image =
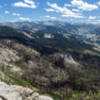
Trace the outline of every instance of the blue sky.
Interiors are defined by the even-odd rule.
[[[0,0],[0,22],[17,21],[35,21],[54,20],[70,21],[75,22],[85,22],[100,23],[100,0]]]

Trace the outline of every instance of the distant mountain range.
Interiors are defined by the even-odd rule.
[[[44,22],[18,22],[10,23],[6,23],[4,24],[14,28],[20,29],[24,31],[31,33],[29,34],[39,33],[37,32],[41,33],[46,34],[44,33],[55,34],[67,34],[75,36],[75,37],[87,42],[92,43],[90,42],[100,44],[100,38],[99,40],[100,35],[99,33],[100,29],[100,25],[90,24],[74,24],[66,22],[54,21],[46,21]]]

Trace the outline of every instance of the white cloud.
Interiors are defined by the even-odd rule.
[[[71,4],[64,4],[65,7],[71,7]]]
[[[89,16],[88,20],[89,19],[92,20],[97,18],[95,17],[97,16]]]
[[[99,1],[97,3],[100,7],[100,1]]]
[[[87,2],[82,1],[84,0],[72,0],[71,3],[73,7],[77,7],[79,9],[86,11],[90,11],[98,9],[98,6],[94,4],[90,4]]]
[[[81,11],[78,9],[72,9],[72,11],[77,12]]]
[[[20,14],[18,13],[12,13],[13,16],[20,16]]]
[[[24,0],[24,2],[22,2],[20,1],[13,4],[14,7],[21,7],[32,8],[36,8],[37,6],[35,2],[31,0]]]
[[[63,14],[62,17],[67,17],[78,18],[85,18],[81,15],[71,15]]]
[[[27,4],[23,2],[17,2],[12,5],[15,7],[25,7],[29,8],[30,6]]]
[[[9,14],[11,13],[7,10],[6,9],[5,14]]]
[[[58,6],[56,3],[52,3],[48,2],[47,5],[53,9],[52,11],[57,13],[61,13],[62,16],[65,17],[80,18],[84,18],[83,17],[81,13],[76,13],[72,11],[66,7],[65,6],[63,7]]]
[[[46,15],[48,16],[44,16],[44,17],[49,19],[54,20],[56,19],[56,17],[50,16]]]
[[[24,21],[31,21],[31,19],[27,17],[19,17],[19,20]]]
[[[34,1],[30,0],[24,0],[25,3],[29,4],[31,8],[36,8],[37,7]]]
[[[48,8],[44,9],[48,12],[54,12],[54,9]]]
[[[30,0],[24,0],[24,2],[30,4],[34,4],[35,6],[35,2],[34,2]]]

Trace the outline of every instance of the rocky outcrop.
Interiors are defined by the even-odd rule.
[[[40,94],[35,92],[32,90],[28,88],[23,87],[15,85],[8,85],[5,83],[0,81],[0,100],[54,100],[50,97],[41,95]]]
[[[70,66],[68,67],[73,66],[74,66],[74,67],[79,65],[80,64],[76,61],[74,59],[71,55],[66,53],[67,54],[59,53],[55,53],[53,56],[53,61],[55,61],[55,63],[57,66],[66,67]]]

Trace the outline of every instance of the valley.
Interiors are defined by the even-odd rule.
[[[93,100],[99,100],[100,96],[100,62],[100,55],[99,46],[100,38],[99,26],[90,24],[91,25],[84,24],[80,25],[74,24],[70,24],[66,22],[65,23],[61,22],[55,22],[49,21],[47,22],[22,22],[8,23],[4,23],[0,24],[0,80],[6,83],[7,84],[14,85],[18,85],[30,88],[34,91],[44,95],[50,96],[51,97],[55,100],[92,100],[91,98],[95,98]]]
[[[55,100],[79,100],[82,98],[86,100],[91,100],[85,98],[97,98],[93,100],[99,100],[100,80],[99,82],[100,76],[100,54],[99,50],[93,48],[96,48],[94,44],[99,45],[99,31],[98,29],[92,32],[91,33],[94,36],[88,37],[90,33],[89,32],[87,32],[85,36],[81,29],[80,31],[81,32],[77,31],[76,26],[79,28],[77,25],[73,25],[73,27],[68,27],[61,24],[56,22],[58,24],[57,28],[54,22],[52,22],[52,24],[45,22],[35,23],[26,22],[18,23],[11,23],[1,24],[0,29],[0,80],[8,84],[19,85],[26,87],[32,88],[32,89],[41,94],[47,95],[52,97]],[[76,33],[79,33],[79,34],[76,35]],[[95,32],[97,34],[93,34]],[[84,27],[86,28],[85,24]],[[92,27],[91,24],[90,27]],[[96,36],[98,37],[93,37]],[[75,31],[76,28],[76,32]]]

